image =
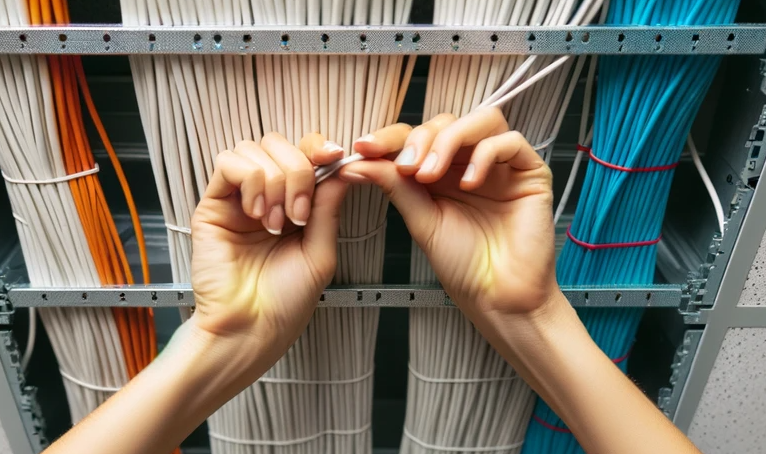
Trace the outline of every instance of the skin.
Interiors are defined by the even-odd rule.
[[[459,119],[444,114],[414,129],[402,124],[390,126],[355,144],[355,150],[369,158],[342,168],[339,179],[331,178],[314,188],[312,165],[337,161],[343,154],[317,134],[308,135],[296,149],[278,135],[268,135],[258,144],[248,141],[218,155],[214,176],[193,217],[193,284],[197,304],[194,316],[177,331],[163,354],[124,388],[45,451],[49,454],[77,452],[127,454],[169,452],[209,415],[269,369],[305,329],[321,293],[334,275],[339,209],[348,183],[379,185],[401,213],[415,241],[424,250],[446,291],[495,348],[563,419],[588,453],[699,453],[689,440],[665,418],[595,345],[555,282],[551,172],[520,134],[511,132],[498,109],[483,109]]]

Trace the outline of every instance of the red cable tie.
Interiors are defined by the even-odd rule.
[[[592,148],[579,144],[578,143],[576,148],[578,152],[588,153],[591,160],[603,166],[611,169],[630,173],[649,172],[654,172],[671,170],[675,168],[680,164],[677,162],[666,165],[650,167],[625,167],[609,163],[597,157],[593,152]]]
[[[615,359],[611,359],[614,364],[618,364],[628,359],[630,355],[631,352],[629,350],[628,353],[627,353],[621,357]]]
[[[547,429],[561,433],[565,433],[569,434],[573,433],[568,428],[564,428],[558,427],[548,423],[537,415],[535,413],[533,416],[533,420]]]
[[[575,244],[591,251],[603,249],[638,247],[649,246],[659,243],[662,238],[662,235],[653,240],[634,242],[607,243],[593,244],[576,239],[571,232],[571,224],[567,229],[567,237]]]

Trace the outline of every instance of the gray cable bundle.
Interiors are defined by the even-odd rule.
[[[215,154],[243,139],[255,139],[272,130],[281,133],[295,145],[306,133],[319,132],[331,142],[326,145],[352,151],[354,140],[396,121],[415,61],[401,56],[372,56],[260,55],[256,56],[178,56],[132,57],[134,78],[170,240],[175,281],[188,281],[190,257],[189,224],[192,211],[210,176]],[[211,446],[216,453],[307,452],[359,453],[371,451],[372,370],[379,309],[342,308],[317,310],[306,331],[287,354],[259,381],[224,406],[209,419]],[[254,0],[245,2],[149,0],[136,3],[125,0],[123,4],[124,22],[134,24],[196,25],[213,23],[234,25],[271,24],[387,24],[408,22],[410,1],[379,0],[289,1]],[[380,283],[382,276],[387,201],[377,188],[365,187],[351,189],[344,205],[340,227],[339,261],[335,282],[341,284]]]

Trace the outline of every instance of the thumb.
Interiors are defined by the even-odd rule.
[[[339,175],[341,179],[354,183],[370,182],[380,187],[385,194],[401,214],[413,239],[423,248],[435,230],[439,213],[438,207],[424,186],[412,177],[400,174],[395,163],[387,160],[377,159],[368,159],[348,164],[340,170]]]
[[[311,212],[303,231],[303,246],[307,254],[315,259],[331,258],[335,261],[337,239],[341,206],[348,188],[348,184],[335,178],[331,178],[318,185],[315,190]]]

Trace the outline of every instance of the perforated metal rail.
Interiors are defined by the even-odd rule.
[[[763,54],[766,50],[766,25],[743,25],[690,27],[618,27],[612,26],[562,27],[486,27],[413,25],[409,26],[326,26],[244,27],[125,27],[116,25],[49,27],[0,27],[0,53],[19,54],[232,54],[266,53],[275,54],[303,53],[326,54],[648,54]]]
[[[10,286],[7,291],[7,299],[14,307],[79,307],[108,306],[177,307],[194,305],[194,296],[190,284],[153,284],[112,287],[73,288],[36,288],[23,285]],[[319,306],[328,307],[447,307],[454,305],[444,290],[437,288],[416,288],[401,286],[328,287],[320,298]],[[679,307],[682,296],[682,287],[678,285],[655,285],[629,288],[587,287],[562,287],[564,294],[575,307]]]

